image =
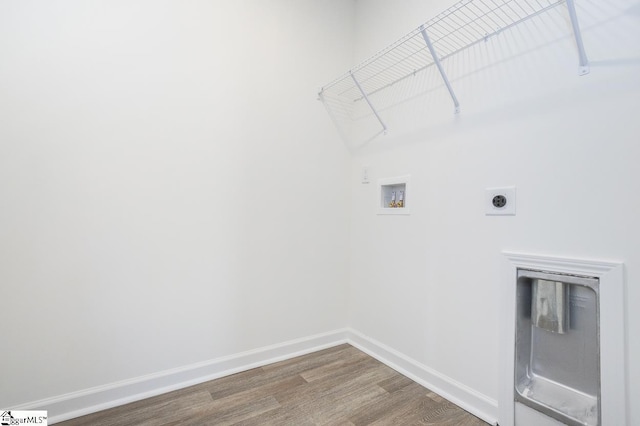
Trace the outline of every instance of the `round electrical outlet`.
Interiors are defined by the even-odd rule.
[[[502,208],[507,204],[507,200],[505,196],[501,195],[497,195],[493,197],[492,202],[493,206],[497,208]]]

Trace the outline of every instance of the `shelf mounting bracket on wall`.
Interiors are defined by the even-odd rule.
[[[419,29],[432,57],[435,64],[440,74],[444,81],[446,87],[449,92],[455,107],[454,112],[459,114],[460,110],[459,102],[451,85],[447,75],[446,74],[437,53],[434,48],[432,43],[425,29],[424,25],[420,25]]]
[[[574,0],[566,0],[567,7],[569,14],[577,47],[579,56],[579,75],[584,75],[589,73],[590,69],[588,59],[585,50],[582,38],[576,11]]]
[[[377,111],[371,102],[365,91],[363,89],[358,81],[352,71],[349,71],[350,75],[354,83],[362,95],[363,98],[366,102],[381,125],[385,134],[386,134],[387,128],[385,124],[379,115]]]

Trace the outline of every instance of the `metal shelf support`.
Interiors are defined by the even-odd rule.
[[[582,38],[576,11],[574,0],[566,0],[566,2],[570,18],[577,47],[579,56],[579,75],[584,75],[589,73],[590,69],[588,59],[585,50]]]
[[[432,43],[425,29],[424,25],[421,25],[419,29],[422,35],[431,55],[438,70],[442,77],[451,97],[455,107],[454,112],[459,114],[460,110],[460,105],[458,100],[447,76],[442,65],[437,53],[434,48]]]
[[[373,113],[381,125],[383,129],[383,130],[386,134],[387,128],[387,127],[379,115],[377,111],[371,102],[368,96],[356,78],[354,74],[350,71],[351,78],[352,78],[354,83],[362,95],[363,98],[367,103],[371,109]]]

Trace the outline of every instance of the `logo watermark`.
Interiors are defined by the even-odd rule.
[[[0,410],[0,426],[9,426],[32,425],[48,426],[47,411],[39,410],[32,410],[28,411],[22,410]]]

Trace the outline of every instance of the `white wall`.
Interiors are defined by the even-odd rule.
[[[500,376],[499,349],[501,274],[501,251],[508,250],[570,257],[621,260],[626,264],[627,307],[628,343],[630,402],[640,399],[640,343],[632,337],[640,334],[640,257],[638,215],[640,208],[640,119],[640,47],[640,3],[636,0],[617,0],[604,3],[594,0],[577,2],[587,50],[592,63],[590,75],[578,77],[577,53],[570,37],[566,14],[553,12],[548,20],[535,19],[444,62],[463,109],[456,117],[450,99],[442,88],[412,101],[381,112],[391,131],[355,152],[351,179],[353,192],[350,327],[497,402]],[[362,61],[454,2],[358,0],[357,9],[356,56]],[[376,179],[411,174],[410,216],[376,216]],[[517,215],[513,217],[489,217],[484,214],[484,188],[511,185],[517,186]],[[368,166],[372,185],[360,184],[361,166]],[[640,424],[640,407],[631,406],[630,424]]]
[[[321,82],[352,64],[353,1],[326,1],[47,1],[16,0],[0,2],[0,286],[2,297],[1,406],[7,407],[136,377],[336,329],[346,323],[346,286],[348,275],[349,155],[315,96]]]
[[[559,255],[623,260],[627,265],[628,337],[640,332],[638,275],[640,266],[636,220],[640,182],[637,114],[640,100],[637,0],[578,1],[592,73],[578,78],[576,55],[563,16],[522,26],[445,63],[463,106],[457,117],[443,89],[385,112],[391,133],[349,156],[315,95],[319,85],[344,72],[352,63],[351,41],[356,40],[356,58],[363,60],[454,2],[405,0],[314,1],[31,1],[0,1],[0,287],[3,303],[0,333],[6,345],[0,355],[1,403],[10,406],[180,367],[350,325],[356,330],[493,400],[498,399],[500,252],[505,249]],[[375,185],[360,185],[360,166],[369,165],[372,179],[411,173],[411,216],[377,216]],[[519,213],[514,217],[485,217],[482,209],[484,187],[517,185]],[[629,363],[630,401],[640,397],[640,366]],[[628,360],[640,357],[640,343],[629,338]],[[631,407],[631,424],[640,423],[640,409]],[[350,273],[349,306],[344,291]],[[430,69],[428,81],[438,81]]]

